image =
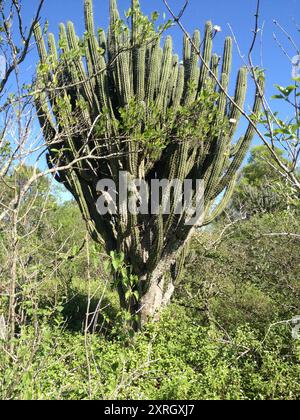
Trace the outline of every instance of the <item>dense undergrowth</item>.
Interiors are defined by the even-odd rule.
[[[33,327],[29,326],[22,329],[14,361],[6,354],[1,354],[1,390],[2,398],[27,399],[105,399],[109,398],[118,399],[288,399],[299,398],[300,392],[299,378],[300,372],[299,358],[300,354],[299,343],[291,341],[291,334],[287,326],[278,326],[270,331],[263,342],[258,332],[249,325],[239,326],[234,333],[229,335],[225,334],[215,326],[203,326],[174,304],[164,315],[160,323],[155,325],[149,325],[147,329],[130,340],[113,335],[109,337],[94,335],[88,336],[88,351],[84,335],[63,329],[60,323],[61,317],[54,318],[57,325],[42,324],[37,337]]]
[[[142,332],[132,336],[123,313],[119,310],[115,293],[103,282],[100,288],[96,276],[88,282],[75,276],[77,261],[73,261],[74,278],[65,281],[44,283],[39,292],[40,305],[38,311],[27,308],[28,322],[20,328],[12,355],[9,351],[0,353],[0,391],[2,399],[239,399],[298,399],[300,395],[300,342],[292,338],[291,318],[300,313],[299,302],[299,239],[291,237],[268,236],[269,232],[287,229],[292,234],[299,226],[298,218],[288,213],[284,213],[262,215],[235,224],[224,231],[224,224],[195,237],[184,277],[173,303],[164,313],[160,322],[148,325]],[[90,312],[96,311],[100,298],[102,310],[96,323],[92,317],[84,321],[89,295],[93,297],[90,301]],[[82,333],[90,322],[89,333]]]

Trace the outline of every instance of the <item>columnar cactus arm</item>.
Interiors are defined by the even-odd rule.
[[[72,51],[76,53],[77,59],[75,59],[71,62],[68,63],[68,72],[70,75],[73,84],[77,86],[79,92],[84,98],[88,105],[90,112],[98,106],[96,101],[95,94],[95,90],[92,84],[92,82],[87,75],[81,58],[81,54],[77,36],[76,35],[73,23],[69,21],[67,28],[67,39],[69,47]],[[64,30],[61,30],[60,45],[62,46],[63,42],[67,42],[64,36]],[[65,67],[63,71],[66,71]]]
[[[160,83],[159,86],[158,95],[156,99],[156,107],[158,108],[162,108],[167,90],[169,80],[171,75],[172,69],[172,40],[170,36],[169,35],[166,39],[164,47],[163,56],[163,63],[162,67]]]
[[[56,43],[54,34],[50,33],[48,36],[48,47],[54,69],[58,66],[59,59],[57,51]]]
[[[98,40],[99,48],[103,50],[103,56],[107,51],[107,41],[105,31],[102,29],[98,31]]]
[[[132,16],[131,35],[132,61],[132,78],[134,90],[135,97],[138,102],[144,101],[145,95],[146,64],[146,54],[147,48],[144,42],[141,44],[142,40],[140,39],[141,31],[138,25],[137,21],[140,14],[140,10],[139,1],[135,0],[132,0],[131,11]]]
[[[164,108],[166,109],[171,105],[173,104],[173,99],[175,90],[176,90],[179,73],[179,59],[178,55],[174,55],[173,57],[172,68],[172,73],[169,81],[168,88],[168,92],[166,96],[165,101]]]
[[[86,56],[89,70],[90,74],[89,73],[90,79],[95,80],[96,86],[96,90],[98,94],[99,108],[99,112],[104,108],[109,108],[109,105],[107,101],[109,97],[107,86],[105,82],[105,74],[106,64],[104,59],[100,53],[99,54],[100,49],[95,33],[92,0],[85,0],[85,19],[86,33],[85,37],[86,47]]]
[[[147,272],[151,273],[152,271],[157,265],[161,257],[163,249],[164,243],[164,226],[163,215],[160,213],[155,219],[153,233],[154,233],[153,238],[154,240],[149,251],[149,258],[147,264]]]
[[[227,37],[225,41],[223,52],[223,56],[222,73],[226,74],[229,77],[231,71],[232,65],[232,39],[231,37]]]
[[[156,39],[153,44],[148,61],[149,61],[149,65],[148,63],[149,68],[148,81],[146,91],[146,102],[148,106],[153,102],[157,88],[158,75],[160,70],[161,61],[160,54],[160,44],[159,46],[160,39]]]
[[[226,160],[226,156],[230,154],[230,143],[231,139],[226,132],[227,130],[221,126],[219,134],[215,140],[214,155],[215,155],[214,162],[211,166],[211,170],[207,171],[204,177],[206,184],[206,191],[205,196],[209,199],[219,181],[221,175],[224,170],[224,164]],[[232,42],[231,38],[226,38],[223,55],[223,61],[221,78],[221,82],[223,89],[219,94],[217,110],[218,108],[218,117],[221,123],[226,111],[227,99],[226,95],[228,88],[232,59]]]
[[[217,149],[219,150],[217,143],[216,145],[217,140],[213,137],[209,138],[199,146],[199,151],[197,155],[196,164],[193,172],[195,177],[204,177],[206,182],[207,182],[211,175],[213,169],[213,165],[211,161],[211,154],[215,154]],[[203,57],[204,61],[212,70],[217,77],[218,75],[218,69],[220,58],[215,54],[212,55],[212,26],[211,22],[207,22],[205,30],[205,34],[203,50]],[[212,83],[211,78],[208,77],[208,72],[203,63],[202,62],[200,73],[198,95],[199,98],[203,89],[208,88],[205,85],[206,82]],[[229,72],[230,66],[231,66],[230,61],[231,55],[229,50],[228,52],[228,46],[225,42],[224,50],[226,50],[226,59],[223,63],[223,70]],[[218,107],[219,108],[226,105],[226,101],[219,96]],[[215,82],[212,87],[217,90],[217,85]],[[228,80],[223,76],[223,80],[228,84]]]
[[[109,27],[108,34],[108,41],[109,59],[114,58],[116,55],[118,51],[119,47],[118,38],[119,40],[119,34],[117,33],[116,26],[119,22],[120,18],[116,2],[116,0],[109,0],[110,25]]]
[[[185,78],[184,91],[186,92],[188,88],[188,83],[190,75],[190,70],[191,50],[191,44],[188,37],[185,34],[183,41],[183,64],[185,71]]]
[[[95,35],[94,15],[93,10],[93,5],[92,0],[84,0],[84,7],[85,25],[86,31],[87,31],[89,35]],[[92,39],[91,42],[91,46],[96,46],[96,45]],[[95,54],[97,51],[98,50],[94,50]]]
[[[188,140],[179,145],[178,153],[173,156],[177,156],[176,163],[174,158],[173,162],[175,175],[171,178],[169,178],[170,181],[175,180],[184,181],[187,168],[188,164],[188,153],[189,147]],[[167,219],[165,226],[165,231],[167,235],[171,229],[172,230],[173,225],[178,223],[181,218],[176,215],[175,211],[179,198],[182,193],[180,184],[179,183],[175,185],[173,194],[173,198],[171,204],[171,210],[170,214]]]
[[[203,51],[203,59],[207,66],[209,66],[211,61],[212,51],[212,24],[210,21],[206,23],[205,32]],[[203,63],[202,63],[200,72],[199,85],[199,92],[200,92],[202,88],[203,88],[208,75],[208,71]]]
[[[115,249],[116,247],[116,240],[115,235],[109,220],[102,217],[98,214],[96,208],[94,204],[96,198],[93,193],[91,189],[86,182],[79,180],[74,171],[70,171],[67,176],[69,184],[71,185],[73,194],[79,206],[84,219],[87,224],[88,229],[92,237],[96,242],[105,243],[108,248]]]
[[[37,47],[41,63],[46,63],[47,61],[48,56],[43,35],[42,30],[39,23],[37,23],[34,28],[34,34],[37,45]]]
[[[221,215],[227,206],[232,196],[236,183],[237,175],[235,174],[230,181],[221,200],[211,212],[209,212],[210,207],[213,202],[213,200],[206,208],[205,217],[204,221],[202,225],[203,226],[209,225],[211,223],[218,217]]]
[[[189,51],[190,58],[188,64],[188,68],[187,81],[188,85],[186,87],[185,105],[189,105],[195,101],[199,84],[200,71],[199,66],[199,57],[197,52],[200,48],[200,31],[196,30],[194,33],[192,41],[193,41],[193,45],[191,48],[191,52]]]
[[[228,37],[225,42],[223,56],[223,62],[221,78],[221,84],[223,88],[223,90],[219,92],[219,99],[218,108],[220,116],[224,115],[226,111],[227,100],[226,95],[228,88],[231,68],[232,62],[232,38]]]
[[[181,281],[184,271],[186,259],[189,253],[190,241],[187,241],[187,242],[183,248],[177,259],[176,263],[171,269],[171,274],[172,280],[174,285],[176,285]]]
[[[51,114],[47,104],[47,97],[45,93],[38,93],[34,99],[38,117],[41,128],[42,127],[45,139],[48,144],[56,137],[57,130]],[[36,85],[36,89],[43,91],[45,86],[37,81]],[[59,148],[59,145],[56,146]]]
[[[213,198],[215,198],[223,191],[226,186],[230,184],[236,173],[239,169],[245,157],[249,147],[254,137],[255,133],[255,129],[252,124],[249,123],[245,136],[240,140],[237,150],[232,160],[226,173],[217,185],[213,194]],[[264,88],[264,81],[260,79],[259,85],[256,91],[256,95],[254,104],[253,109],[253,115],[256,117],[261,108],[262,101],[261,92]]]
[[[110,29],[109,33],[110,37],[109,43],[110,53],[110,58],[115,61],[114,70],[113,72],[115,85],[119,99],[120,105],[122,107],[129,105],[132,95],[131,77],[129,72],[130,68],[129,59],[130,55],[129,50],[130,45],[125,45],[122,39],[122,35],[119,35],[118,25],[120,21],[119,15],[115,0],[110,0]]]
[[[60,23],[59,28],[59,41],[61,50],[65,53],[67,53],[71,50],[70,49],[68,41],[67,32],[66,27],[64,23]]]
[[[242,110],[244,107],[247,89],[247,68],[243,66],[239,71],[236,84],[235,97],[235,102]],[[231,139],[232,139],[237,129],[241,116],[240,112],[236,106],[231,105],[229,111],[228,117],[231,122],[229,135]]]
[[[173,107],[175,111],[179,108],[183,94],[184,90],[184,86],[185,70],[184,66],[180,64],[179,67],[178,72],[178,76],[176,86],[174,90],[173,99]]]
[[[48,79],[38,73],[37,75],[36,86],[37,94],[35,94],[34,99],[37,111],[37,115],[41,126],[43,128],[46,141],[52,140],[56,135],[56,126],[50,111],[48,104],[48,98],[47,94],[46,85]],[[48,56],[42,32],[40,25],[36,24],[34,28],[34,34],[36,39],[38,51],[40,57],[41,63],[45,65],[47,62]]]
[[[141,46],[140,48],[136,48],[133,52],[134,59],[133,70],[134,89],[136,100],[139,102],[144,101],[145,97],[145,83],[146,61],[146,46]]]
[[[218,77],[218,70],[220,59],[220,57],[216,54],[214,53],[212,56],[211,62],[211,66],[210,67],[216,77]]]

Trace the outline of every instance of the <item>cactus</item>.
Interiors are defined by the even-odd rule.
[[[85,32],[83,39],[77,37],[73,24],[60,25],[59,49],[53,34],[49,35],[47,50],[41,28],[37,24],[34,31],[40,57],[36,80],[37,90],[35,101],[38,115],[48,147],[47,163],[51,169],[63,166],[69,169],[57,171],[55,176],[73,195],[79,206],[90,233],[94,240],[103,244],[108,254],[113,250],[124,253],[135,274],[140,278],[139,293],[140,301],[131,311],[139,310],[143,320],[155,314],[165,300],[164,290],[170,295],[170,283],[175,282],[182,271],[187,246],[195,227],[185,225],[185,214],[175,215],[176,198],[180,193],[176,187],[171,198],[171,215],[163,215],[161,205],[158,214],[150,215],[120,213],[101,215],[96,210],[97,195],[96,186],[98,180],[105,178],[113,179],[118,187],[120,170],[129,172],[130,177],[143,179],[150,185],[153,178],[183,180],[187,178],[204,180],[205,217],[202,225],[210,223],[225,209],[234,188],[236,176],[254,136],[254,129],[250,124],[245,134],[235,143],[234,137],[241,114],[228,100],[226,95],[229,85],[232,57],[232,40],[226,38],[222,61],[213,51],[213,37],[212,22],[206,22],[202,45],[200,31],[195,31],[192,45],[186,36],[184,40],[183,63],[173,51],[172,40],[168,35],[161,48],[161,35],[148,27],[146,36],[142,26],[146,19],[142,15],[137,0],[132,1],[131,28],[125,27],[120,18],[115,0],[110,0],[110,24],[107,35],[102,29],[95,33],[92,0],[84,0]],[[238,74],[234,99],[243,109],[247,88],[247,70],[243,67]],[[225,91],[220,90],[204,64],[199,62],[198,48],[203,48],[204,62],[219,79]],[[261,99],[257,91],[254,103],[253,116],[259,112]],[[222,198],[215,207],[214,202],[223,192]],[[124,296],[120,296],[120,301],[125,302]]]

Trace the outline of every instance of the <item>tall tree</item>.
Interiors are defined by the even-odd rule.
[[[194,33],[192,46],[187,36],[184,40],[183,63],[173,52],[171,36],[167,36],[161,49],[162,30],[155,31],[155,13],[149,21],[141,12],[137,0],[133,1],[130,13],[131,23],[128,28],[120,18],[115,0],[110,0],[110,25],[107,36],[103,30],[95,31],[92,0],[85,0],[85,19],[86,31],[82,40],[76,35],[73,23],[60,26],[59,53],[53,33],[49,35],[47,50],[41,28],[35,26],[35,35],[41,60],[37,74],[36,108],[48,147],[48,163],[51,168],[57,168],[56,177],[75,197],[90,232],[95,241],[102,243],[113,261],[121,304],[133,314],[138,314],[142,322],[155,315],[170,301],[186,255],[185,251],[196,225],[188,225],[189,208],[176,215],[176,207],[181,191],[175,186],[169,196],[170,214],[163,214],[167,194],[162,194],[156,213],[141,214],[140,191],[131,184],[130,199],[135,201],[138,212],[124,212],[117,203],[117,211],[102,215],[97,212],[97,182],[105,177],[113,180],[118,190],[120,186],[120,171],[126,171],[130,180],[138,178],[146,183],[150,192],[153,180],[204,179],[204,193],[205,215],[200,225],[208,224],[223,211],[231,196],[238,171],[254,135],[253,125],[249,126],[245,134],[235,143],[234,136],[241,116],[239,111],[227,102],[232,55],[232,39],[226,38],[222,62],[212,51],[214,31],[211,21],[206,23],[203,41],[198,30]],[[236,80],[235,101],[243,109],[247,88],[247,70],[241,67]],[[224,89],[220,90],[208,72],[206,65],[218,76]],[[252,114],[257,115],[260,108],[260,97],[257,91]],[[199,192],[194,181],[190,203],[195,203]],[[200,63],[197,50],[202,44],[205,63]],[[215,201],[223,192],[222,199],[214,206]]]

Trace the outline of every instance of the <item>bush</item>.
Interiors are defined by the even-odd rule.
[[[28,292],[22,288],[23,297],[18,310],[25,320],[20,325],[14,343],[0,343],[0,395],[1,399],[60,400],[108,399],[163,399],[291,400],[300,398],[300,342],[292,339],[290,323],[285,321],[300,313],[299,258],[299,237],[291,235],[299,232],[299,219],[292,212],[259,215],[226,227],[221,224],[196,236],[190,252],[184,277],[173,303],[164,313],[160,322],[150,324],[141,332],[133,336],[119,307],[117,294],[109,288],[109,279],[99,281],[105,274],[93,256],[97,254],[91,245],[89,267],[81,254],[71,260],[62,261],[57,273],[61,278],[47,276],[47,269],[43,274],[43,281]],[[95,329],[83,334],[89,293],[92,297],[90,307],[92,313],[96,310],[100,300],[102,309]],[[88,268],[91,279],[85,280],[84,270]],[[277,232],[290,235],[272,235]]]
[[[253,217],[248,220],[238,222],[224,230],[223,225],[196,237],[191,250],[185,276],[177,296],[182,305],[192,308],[206,322],[214,320],[228,331],[233,331],[238,327],[247,324],[260,331],[262,336],[271,323],[288,320],[300,313],[300,242],[299,237],[293,235],[299,232],[300,223],[298,217],[286,212],[272,214],[267,214]]]
[[[296,399],[300,397],[300,384],[299,343],[291,340],[290,331],[285,327],[273,328],[263,344],[250,326],[239,327],[230,338],[212,326],[206,327],[202,326],[177,305],[173,305],[165,313],[160,323],[149,325],[146,331],[129,340],[93,335],[86,337],[79,333],[73,333],[62,328],[59,315],[56,320],[58,325],[43,325],[37,337],[34,327],[24,327],[18,340],[14,361],[4,352],[0,355],[1,397],[5,399],[48,399],[52,400],[65,399],[79,400],[91,398],[96,399],[231,399],[239,400],[252,399]]]

